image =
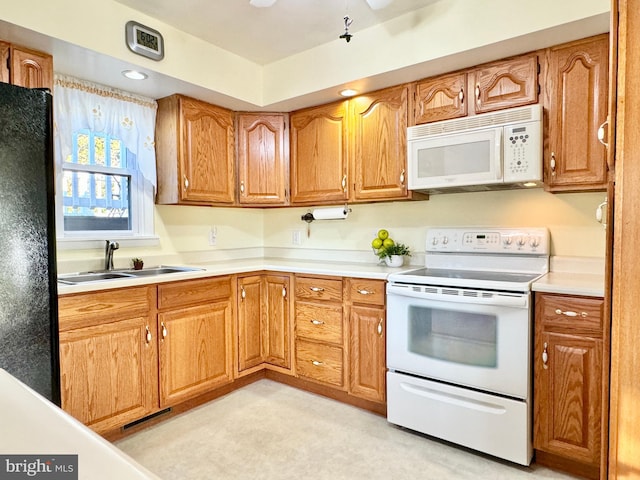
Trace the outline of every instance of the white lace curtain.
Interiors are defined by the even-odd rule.
[[[54,81],[54,125],[55,159],[59,172],[65,159],[73,153],[73,133],[83,129],[104,133],[120,139],[123,143],[136,157],[137,168],[148,182],[156,187],[156,170],[154,138],[157,104],[154,100],[72,77],[56,74]]]

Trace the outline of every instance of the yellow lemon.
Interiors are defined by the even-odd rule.
[[[386,238],[383,242],[383,247],[386,248],[393,246],[396,243],[390,238]]]
[[[383,245],[383,240],[382,240],[379,238],[375,238],[371,243],[372,247],[375,249],[380,249]]]
[[[385,229],[380,229],[378,232],[378,238],[381,238],[379,239],[384,240],[388,238],[389,236],[389,232]]]

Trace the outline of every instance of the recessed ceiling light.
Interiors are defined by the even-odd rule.
[[[345,89],[341,91],[340,90],[340,95],[344,96],[345,97],[351,97],[357,94],[358,93],[357,90],[351,89]]]
[[[148,75],[142,72],[141,72],[134,70],[126,70],[121,73],[126,77],[133,80],[143,80],[149,77],[148,76]]]

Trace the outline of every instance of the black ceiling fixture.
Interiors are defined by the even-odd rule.
[[[344,24],[345,30],[343,34],[338,37],[341,39],[345,39],[347,43],[350,42],[350,41],[353,36],[353,35],[349,33],[349,28],[353,21],[348,15],[345,15],[343,19],[344,20]]]

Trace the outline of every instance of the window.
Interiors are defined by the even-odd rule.
[[[59,242],[153,237],[153,196],[155,184],[155,167],[154,134],[156,105],[155,101],[117,90],[65,76],[56,75],[54,90],[54,105],[55,133],[57,234]]]

